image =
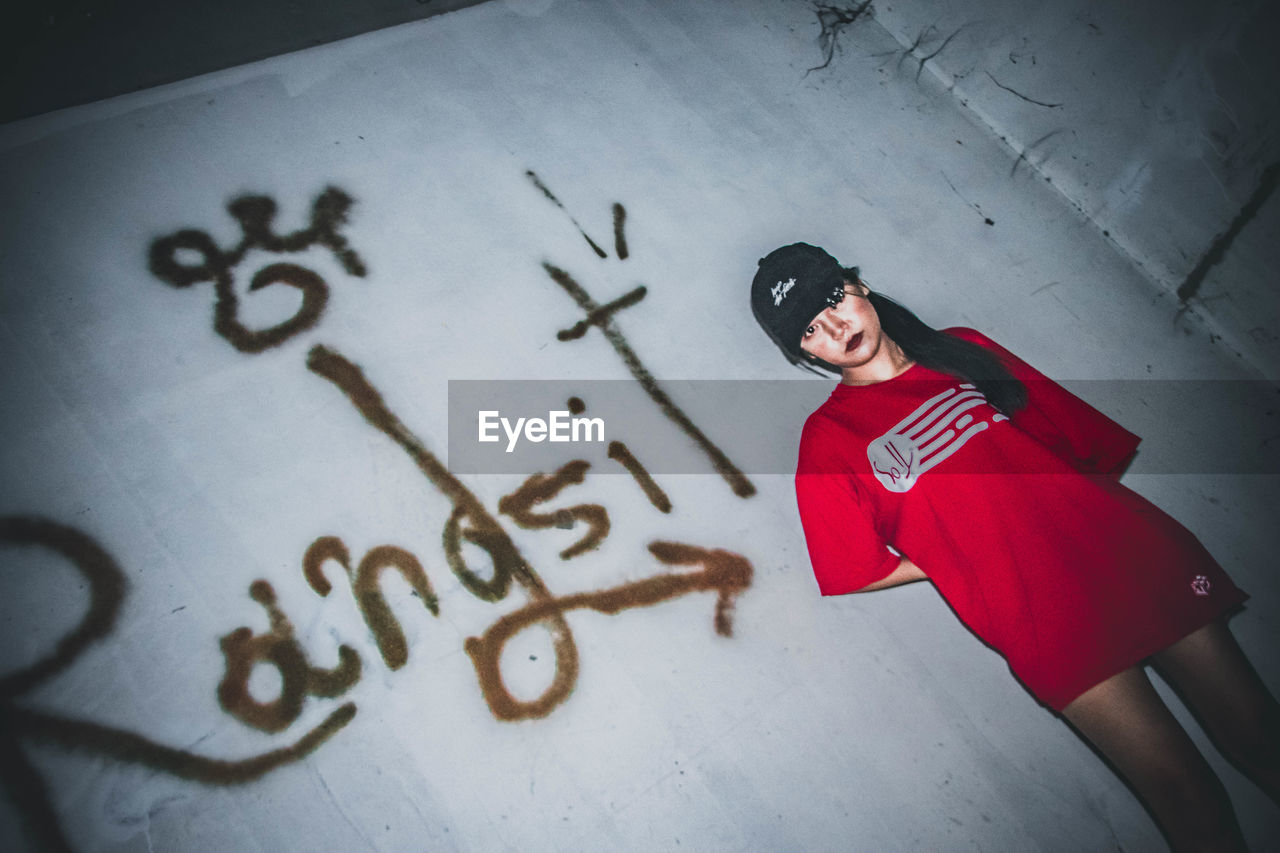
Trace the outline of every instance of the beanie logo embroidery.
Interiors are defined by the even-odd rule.
[[[781,305],[787,293],[797,284],[793,276],[785,282],[780,281],[775,284],[771,290],[771,293],[774,299],[775,307]]]

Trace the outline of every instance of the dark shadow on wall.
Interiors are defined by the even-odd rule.
[[[0,123],[143,89],[475,5],[483,0],[200,0],[20,0],[2,5],[0,24]]]

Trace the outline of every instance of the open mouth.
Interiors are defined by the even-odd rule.
[[[864,334],[860,332],[850,338],[846,345],[846,353],[850,352],[859,345]]]

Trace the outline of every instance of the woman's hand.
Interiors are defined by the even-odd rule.
[[[921,580],[926,580],[927,576],[922,570],[908,559],[903,557],[895,569],[883,578],[854,591],[858,593],[872,591]]]

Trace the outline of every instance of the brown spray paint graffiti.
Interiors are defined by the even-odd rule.
[[[610,530],[610,519],[604,506],[597,504],[583,504],[557,510],[552,513],[535,513],[532,508],[555,497],[568,485],[582,483],[590,463],[583,460],[572,460],[550,476],[539,473],[530,476],[516,491],[502,498],[498,505],[499,512],[511,516],[520,527],[528,529],[543,529],[553,527],[568,529],[573,527],[576,521],[584,521],[589,527],[588,532],[577,542],[560,552],[560,557],[565,561],[597,547]]]
[[[593,325],[600,325],[607,322],[612,315],[621,310],[634,305],[641,301],[647,293],[647,288],[640,285],[605,305],[589,308],[586,317],[568,328],[557,332],[557,339],[563,342],[582,338]]]
[[[500,663],[503,646],[513,635],[553,615],[562,616],[567,611],[585,608],[612,615],[626,609],[648,606],[696,591],[718,591],[715,622],[717,632],[727,637],[732,635],[732,598],[750,585],[752,574],[751,564],[739,555],[718,549],[710,551],[685,544],[659,541],[649,544],[649,551],[662,562],[669,565],[704,565],[703,572],[659,575],[610,589],[533,601],[516,611],[500,618],[479,638],[469,638],[464,646],[472,659],[492,711],[498,718],[510,720],[546,716],[554,706],[548,693],[531,701],[521,701],[511,694],[503,681]]]
[[[567,216],[583,238],[589,245],[598,257],[603,259],[608,257],[607,253],[590,237],[563,204],[542,181],[540,177],[532,170],[526,170],[525,175],[543,194],[551,202]],[[620,232],[622,221],[625,217],[625,210],[620,217],[615,208],[615,228]],[[625,257],[625,253],[620,253],[619,257]],[[622,244],[625,252],[625,243]],[[618,204],[617,209],[622,207]]]
[[[626,211],[622,204],[618,203],[614,203],[613,208],[613,220],[616,252],[619,260],[626,260],[629,255],[629,251],[625,237],[625,225]]]
[[[0,518],[0,542],[13,546],[45,548],[65,558],[88,581],[89,608],[79,625],[61,639],[52,654],[0,680],[0,777],[22,821],[24,831],[37,849],[60,851],[71,849],[53,806],[45,780],[24,753],[22,740],[52,745],[65,750],[157,770],[182,779],[222,786],[246,784],[278,767],[309,755],[355,717],[356,705],[345,703],[293,744],[244,759],[231,760],[206,757],[164,745],[127,730],[20,706],[14,701],[25,692],[68,669],[86,649],[111,635],[127,589],[123,570],[106,551],[82,531],[44,519],[12,516]]]
[[[339,665],[332,670],[310,667],[291,623],[277,605],[275,591],[266,580],[257,580],[250,585],[250,596],[267,610],[271,626],[269,633],[255,636],[248,627],[240,627],[220,639],[220,644],[225,660],[224,676],[217,689],[218,699],[224,710],[247,725],[272,733],[284,730],[301,715],[306,694],[327,698],[340,696],[360,679],[362,663],[354,649],[344,644],[339,647]],[[278,670],[281,680],[280,694],[270,702],[259,702],[250,694],[248,684],[251,673],[257,663],[268,663]]]
[[[318,539],[308,548],[303,559],[304,575],[312,589],[322,596],[327,596],[333,587],[323,573],[323,564],[330,559],[338,562],[348,573],[361,614],[373,635],[384,662],[392,671],[400,668],[408,661],[408,647],[403,631],[383,596],[379,582],[383,569],[394,568],[399,572],[434,617],[439,615],[439,604],[423,567],[412,553],[394,546],[382,545],[369,551],[353,571],[346,545],[338,537],[326,536]]]
[[[251,330],[239,321],[239,303],[234,288],[233,269],[253,247],[279,254],[300,252],[316,244],[328,248],[349,275],[364,277],[367,271],[363,261],[339,232],[354,201],[342,189],[327,187],[313,202],[309,227],[282,236],[275,233],[272,225],[277,209],[276,201],[266,196],[242,196],[230,202],[227,209],[239,224],[243,235],[236,247],[223,251],[206,231],[186,228],[152,242],[149,252],[150,272],[173,287],[184,288],[196,283],[213,281],[216,297],[213,329],[243,353],[259,353],[313,327],[321,317],[328,300],[328,286],[316,272],[292,263],[273,263],[253,275],[248,291],[257,291],[274,284],[287,284],[302,291],[302,303],[294,316],[265,330]],[[183,252],[197,254],[202,260],[191,265],[180,262]]]
[[[633,477],[653,506],[665,514],[670,512],[672,508],[671,501],[665,492],[653,479],[649,473],[623,442],[614,440],[609,443],[608,450],[608,457],[620,463]]]
[[[19,738],[165,772],[182,779],[222,786],[244,784],[313,752],[355,717],[355,703],[345,703],[293,744],[242,760],[212,759],[159,744],[134,732],[16,706],[11,699],[69,667],[84,649],[110,635],[124,594],[124,574],[110,556],[81,531],[39,519],[0,518],[0,542],[47,547],[67,558],[89,581],[91,604],[81,624],[60,642],[54,654],[0,681],[0,776],[23,817],[27,832],[42,849],[69,850],[43,780],[23,752]],[[470,638],[465,646],[492,714],[501,721],[544,717],[569,696],[577,680],[580,661],[563,613],[587,608],[608,614],[659,603],[697,591],[717,591],[714,625],[720,635],[731,636],[732,599],[750,585],[752,570],[747,559],[727,551],[661,541],[649,544],[650,552],[665,565],[701,565],[702,571],[659,575],[599,591],[554,597],[525,563],[526,574],[509,575],[537,580],[527,605],[498,619],[479,638]],[[268,611],[270,631],[254,637],[248,628],[238,628],[221,639],[227,667],[217,692],[224,709],[246,724],[265,731],[279,732],[298,719],[306,695],[334,698],[349,690],[361,677],[360,657],[347,645],[339,646],[339,665],[331,671],[310,667],[270,584],[260,579],[250,586],[250,596]],[[366,620],[388,667],[397,670],[408,658],[402,630],[377,589],[378,576],[385,567],[400,570],[434,615],[439,607],[419,561],[408,552],[390,545],[371,549],[353,573],[346,544],[333,536],[317,538],[303,555],[303,574],[312,588],[323,596],[333,589],[321,569],[330,558],[347,568]],[[561,641],[554,678],[541,696],[529,701],[518,700],[507,690],[500,668],[501,649],[512,636],[538,623],[564,626]],[[259,661],[276,666],[281,676],[280,696],[270,702],[256,702],[247,691],[248,675]],[[488,539],[488,552],[523,558],[494,521],[499,537]]]
[[[187,228],[153,242],[150,253],[152,273],[177,288],[212,280],[216,291],[215,330],[243,352],[260,352],[316,325],[327,299],[327,287],[317,275],[296,265],[274,264],[254,275],[250,291],[281,281],[303,290],[303,305],[294,317],[267,330],[254,332],[239,324],[231,271],[251,247],[277,252],[300,251],[314,244],[328,246],[350,275],[364,276],[364,263],[338,232],[353,201],[345,192],[330,186],[314,201],[310,227],[282,237],[271,228],[277,206],[271,198],[250,195],[233,200],[227,208],[241,226],[243,238],[234,249],[222,252],[205,232]],[[429,480],[455,504],[441,535],[447,561],[466,589],[484,601],[504,599],[514,579],[536,603],[554,598],[496,520],[391,411],[357,365],[321,345],[309,352],[307,368],[336,384],[369,422],[403,448]],[[269,610],[272,631],[255,638],[247,628],[236,629],[221,640],[227,668],[218,692],[224,708],[252,726],[278,731],[296,718],[305,695],[338,695],[359,677],[359,657],[347,646],[341,647],[339,667],[329,673],[308,666],[269,584],[260,580],[251,587],[251,596]],[[423,570],[411,554],[396,549],[371,552],[351,576],[361,611],[389,668],[401,668],[409,656],[403,633],[376,585],[376,575],[386,564],[395,567],[408,579],[433,615],[439,608]],[[567,560],[595,547],[609,532],[608,514],[601,505],[583,504],[549,514],[532,512],[533,506],[555,497],[566,485],[581,482],[588,463],[577,459],[550,476],[534,475],[498,507],[525,527],[564,526],[583,519],[589,531],[560,555]],[[740,496],[755,490],[662,392],[609,321],[611,314],[643,299],[643,286],[604,307],[595,306],[577,284],[588,318],[562,339],[583,335],[592,324],[602,328],[663,410],[705,446]],[[577,650],[561,611],[551,607],[539,620],[552,636],[557,675],[538,702],[534,716],[542,716],[566,698],[577,678]],[[323,596],[331,589],[320,564],[334,558],[351,574],[349,554],[336,536],[315,541],[304,557],[304,576],[315,591]],[[255,662],[268,662],[279,668],[284,686],[274,703],[256,703],[248,693],[247,678]],[[670,503],[625,448],[615,443],[612,455],[630,471],[655,507]],[[465,541],[486,552],[493,567],[487,579],[471,569],[462,552]],[[626,212],[621,204],[613,205],[615,250],[620,260],[629,256],[624,233]],[[482,686],[491,706],[506,693],[500,678],[486,680],[482,674]],[[569,213],[532,170],[525,175],[562,211]],[[180,251],[196,252],[204,262],[192,265],[179,263]],[[569,215],[597,256],[608,256]]]
[[[450,499],[454,507],[446,523],[442,539],[447,562],[467,590],[485,601],[496,601],[505,597],[513,580],[519,583],[534,600],[550,598],[551,594],[539,576],[525,560],[507,533],[473,493],[445,467],[387,406],[378,390],[368,381],[359,367],[341,355],[322,346],[316,346],[310,351],[307,361],[308,368],[337,386],[370,424],[390,438],[405,451],[438,490]],[[541,620],[551,636],[557,674],[543,697],[557,697],[549,704],[548,710],[567,697],[577,676],[578,654],[571,632],[562,614],[556,613]],[[492,577],[486,581],[466,564],[461,548],[464,539],[484,551],[492,563]]]
[[[47,548],[64,557],[88,582],[90,606],[80,624],[60,641],[52,654],[17,672],[0,679],[0,700],[6,701],[25,692],[63,671],[90,645],[104,638],[112,630],[124,597],[126,586],[124,574],[112,558],[94,541],[77,530],[37,518],[7,517],[0,519],[0,540],[18,546]]]
[[[487,602],[505,598],[513,581],[526,590],[527,603],[466,642],[485,701],[497,720],[544,718],[571,694],[579,675],[578,651],[564,613],[583,608],[611,614],[701,591],[717,591],[714,626],[720,635],[730,636],[732,599],[751,584],[751,563],[731,552],[663,541],[652,542],[648,550],[665,565],[701,565],[701,571],[665,574],[592,592],[553,596],[499,523],[391,411],[357,365],[319,345],[309,352],[307,368],[338,386],[369,423],[397,443],[453,505],[441,535],[446,561],[468,591]],[[292,744],[240,760],[217,759],[166,746],[127,730],[18,706],[15,698],[71,666],[86,648],[110,636],[125,592],[124,574],[110,556],[83,532],[41,518],[0,518],[0,543],[47,548],[67,558],[88,580],[91,606],[78,626],[61,640],[52,654],[0,681],[0,777],[33,842],[42,849],[70,850],[43,778],[23,750],[27,741],[161,771],[179,778],[214,785],[242,785],[312,753],[355,717],[356,704],[345,702]],[[285,235],[274,233],[275,201],[263,196],[240,196],[227,206],[243,232],[238,245],[223,251],[205,231],[187,228],[153,241],[148,255],[151,273],[177,289],[212,281],[215,290],[214,331],[243,353],[261,353],[317,325],[328,303],[328,284],[311,269],[285,262],[268,264],[252,276],[249,292],[284,283],[302,291],[302,303],[294,316],[267,329],[250,329],[241,322],[232,272],[252,248],[279,254],[326,246],[350,276],[365,277],[365,263],[339,232],[354,201],[343,191],[329,186],[313,201],[310,226]],[[311,666],[269,582],[260,579],[249,586],[250,597],[267,611],[270,629],[263,635],[241,626],[220,639],[225,667],[216,693],[223,710],[250,726],[267,732],[282,732],[300,717],[307,696],[336,699],[362,677],[361,657],[348,645],[339,644],[339,664],[331,670]],[[412,553],[386,544],[370,550],[353,571],[348,549],[336,536],[317,538],[302,557],[303,574],[310,587],[323,597],[333,589],[322,568],[329,559],[344,567],[361,613],[389,670],[403,668],[410,652],[401,627],[382,594],[379,581],[385,568],[398,570],[434,617],[440,608],[423,567]],[[560,556],[567,560],[592,550],[609,534],[609,517],[603,505],[585,503],[548,513],[532,510],[583,479],[589,463],[573,459],[551,475],[535,474],[498,505],[522,527],[571,526],[581,519],[589,530]],[[500,666],[502,648],[512,636],[537,624],[549,631],[555,654],[555,675],[540,697],[519,701],[507,689]],[[644,286],[601,308],[562,273],[588,317],[561,339],[570,340],[599,325],[639,379],[649,375],[610,320],[612,314],[645,298]],[[704,446],[739,496],[754,494],[754,488],[667,398],[651,377],[645,386],[656,403]],[[671,502],[620,442],[613,442],[609,456],[625,466],[654,506],[667,513]],[[261,703],[248,692],[249,676],[259,662],[276,667],[282,681],[277,698]],[[613,205],[616,256],[626,259],[625,208]],[[486,553],[492,569],[486,578],[467,565],[464,542]],[[531,171],[528,175],[560,209],[565,209]],[[608,256],[578,227],[600,258]],[[574,397],[569,409],[580,413],[585,405]]]
[[[751,564],[738,554],[658,541],[650,545],[651,553],[669,565],[705,564],[703,573],[661,575],[610,589],[556,598],[523,557],[512,539],[469,489],[451,473],[397,417],[358,366],[332,350],[317,345],[308,356],[308,368],[337,385],[367,421],[405,450],[425,475],[454,505],[442,537],[446,558],[463,585],[480,599],[493,602],[505,597],[513,580],[523,587],[530,600],[524,608],[498,620],[481,638],[471,638],[466,644],[491,713],[500,720],[543,718],[569,697],[579,672],[578,650],[564,612],[585,607],[608,613],[653,604],[696,591],[718,589],[715,625],[720,634],[730,636],[732,597],[750,585]],[[499,663],[501,648],[512,634],[539,623],[550,633],[555,659],[554,676],[540,696],[528,701],[515,700],[503,682]],[[550,476],[536,474],[499,502],[499,510],[528,527],[552,527],[563,517],[558,513],[533,513],[530,507],[557,496],[567,485],[580,483],[589,463],[575,459]],[[569,508],[567,518],[587,521],[589,533],[560,555],[567,560],[598,544],[608,532],[608,516],[603,506],[584,504]],[[493,575],[486,581],[469,568],[462,557],[463,539],[489,554]],[[311,548],[326,558],[346,554],[341,542],[319,539]],[[309,583],[314,575],[314,559],[305,561]]]
[[[714,444],[671,398],[644,366],[622,334],[610,322],[611,311],[603,310],[583,287],[565,271],[545,261],[542,266],[551,279],[563,288],[587,314],[586,324],[598,326],[621,357],[634,377],[668,418],[675,422],[710,458],[715,469],[726,481],[737,496],[744,498],[755,495],[755,487],[718,446]]]
[[[656,482],[643,465],[623,442],[615,440],[609,443],[607,457],[620,463],[634,479],[652,505],[665,515],[671,512],[672,504],[666,493]],[[581,415],[586,409],[584,401],[576,396],[571,396],[566,403],[567,409],[573,415]]]
[[[631,345],[611,321],[614,314],[641,301],[648,292],[643,285],[602,306],[565,270],[544,260],[542,267],[551,279],[568,293],[586,314],[584,319],[557,334],[558,340],[565,341],[581,338],[592,325],[598,327],[632,374],[664,414],[698,445],[711,461],[713,466],[738,497],[746,498],[756,494],[755,486],[732,462],[724,452],[705,435],[670,397],[640,360]],[[570,220],[599,257],[603,259],[608,256],[585,232],[564,206],[531,169],[525,174],[546,197],[569,216]],[[629,254],[624,234],[625,208],[615,203],[614,208],[615,251],[620,260],[625,260]]]
[[[502,649],[512,636],[534,625],[554,620],[563,623],[563,613],[585,608],[610,615],[633,608],[646,607],[699,591],[718,592],[713,623],[718,635],[732,637],[732,610],[735,597],[750,586],[754,569],[743,556],[721,549],[708,549],[683,543],[655,541],[647,547],[661,563],[671,566],[701,566],[701,571],[661,574],[607,589],[559,596],[533,594],[524,606],[497,619],[480,637],[468,638],[464,647],[472,659],[485,700],[496,719],[509,721],[545,717],[572,693],[580,667],[575,644],[571,656],[557,656],[553,679],[540,696],[528,701],[518,700],[506,687],[500,664]],[[320,571],[320,565],[329,558],[348,565],[346,545],[335,536],[317,538],[304,555],[304,575],[317,591],[332,589]],[[389,609],[384,610],[379,624],[367,619],[378,643],[386,631],[403,640],[403,630]],[[407,659],[407,648],[403,660],[384,657],[390,669],[398,669]],[[566,624],[565,630],[571,643],[573,637]],[[304,691],[295,687],[294,691],[300,698]],[[402,551],[416,565],[417,559]]]

